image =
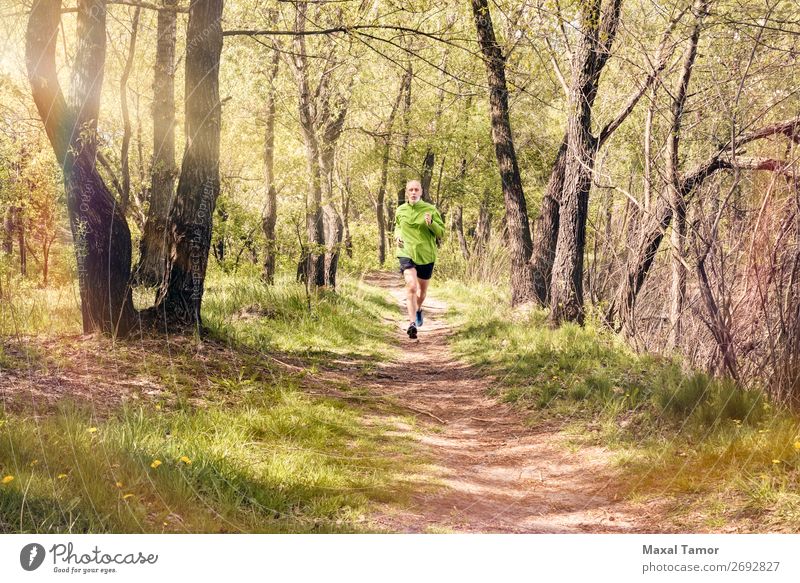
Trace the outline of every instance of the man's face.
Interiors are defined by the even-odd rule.
[[[408,203],[412,205],[416,203],[421,197],[422,192],[421,185],[418,181],[409,181],[406,186],[406,199]]]

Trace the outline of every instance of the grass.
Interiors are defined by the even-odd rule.
[[[759,388],[743,388],[723,379],[714,379],[698,371],[685,371],[677,360],[635,353],[619,338],[591,321],[584,327],[566,325],[556,330],[547,327],[545,310],[512,310],[501,288],[449,282],[440,293],[451,305],[449,316],[459,327],[451,342],[455,353],[494,377],[493,390],[498,397],[523,409],[532,424],[557,422],[578,443],[598,443],[615,448],[619,462],[619,486],[632,498],[680,498],[681,506],[675,508],[676,524],[683,525],[719,521],[720,517],[752,519],[754,529],[792,529],[800,515],[800,423],[796,416],[768,401]]]
[[[310,311],[303,286],[285,278],[272,287],[263,286],[256,278],[227,277],[214,280],[209,286],[205,307],[204,323],[212,330],[213,335],[247,346],[260,348],[269,347],[278,351],[312,357],[347,356],[355,358],[388,359],[395,353],[390,343],[391,332],[383,320],[397,311],[397,307],[379,290],[347,277],[340,277],[337,293],[321,291],[312,297]]]
[[[380,439],[381,427],[366,427],[353,411],[332,400],[310,400],[289,387],[243,406],[230,409],[162,411],[128,407],[99,422],[87,411],[68,409],[42,420],[8,415],[0,416],[0,457],[3,461],[0,474],[14,478],[0,489],[0,530],[7,532],[326,532],[359,530],[358,519],[370,501],[396,499],[399,495],[394,466],[403,455],[404,444]]]
[[[0,368],[37,387],[36,400],[6,397],[0,419],[0,532],[369,532],[367,516],[376,503],[402,500],[406,494],[405,480],[420,461],[410,440],[390,435],[396,419],[385,414],[376,417],[337,399],[308,393],[314,371],[337,359],[340,366],[362,368],[393,353],[391,327],[381,319],[393,307],[379,291],[344,277],[338,294],[325,293],[312,297],[313,311],[308,311],[303,287],[284,281],[271,289],[260,284],[255,277],[212,275],[206,290],[204,320],[210,331],[208,338],[155,338],[115,343],[105,338],[74,338],[81,330],[72,323],[77,307],[62,299],[45,318],[35,303],[57,301],[45,291],[29,295],[31,322],[18,317],[17,331],[0,343]],[[57,382],[60,391],[69,392],[76,377],[93,392],[89,400],[47,399],[48,383]],[[283,366],[286,359],[302,366]],[[359,392],[359,387],[336,387]]]

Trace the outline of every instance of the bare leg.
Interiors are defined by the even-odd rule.
[[[419,290],[417,298],[417,310],[420,310],[424,301],[426,297],[427,291],[430,281],[431,280],[426,280],[417,278],[419,286]]]
[[[403,271],[404,278],[406,283],[407,303],[407,310],[409,317],[409,322],[415,322],[416,316],[416,312],[418,309],[418,295],[420,287],[419,285],[420,281],[417,277],[417,273],[415,268],[410,268]]]

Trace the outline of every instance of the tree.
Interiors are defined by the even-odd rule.
[[[391,108],[386,124],[386,129],[381,136],[381,167],[380,180],[376,202],[376,215],[378,226],[378,260],[380,265],[384,265],[386,258],[386,228],[387,224],[385,208],[389,161],[392,139],[395,118],[407,86],[411,83],[410,69],[406,69],[400,83],[397,97]]]
[[[77,46],[74,58],[71,90],[67,99],[63,95],[58,78],[55,55],[61,9],[61,0],[36,0],[31,8],[26,37],[26,64],[34,101],[57,159],[63,171],[68,211],[77,261],[83,325],[84,332],[127,333],[133,321],[132,295],[128,284],[131,262],[131,238],[124,216],[96,169],[97,125],[105,60],[106,34],[106,6],[104,0],[79,0],[77,16]]]
[[[671,21],[663,35],[657,52],[654,66],[642,86],[634,91],[616,116],[595,135],[592,132],[592,115],[594,103],[598,93],[601,73],[608,61],[619,24],[622,0],[607,0],[603,6],[601,0],[583,0],[579,3],[581,30],[573,55],[572,74],[568,97],[568,114],[563,185],[559,201],[558,233],[550,284],[551,323],[556,325],[565,320],[583,323],[584,315],[583,280],[583,267],[589,197],[597,151],[619,127],[633,110],[640,99],[664,68],[671,51],[665,50],[672,30],[682,14]],[[560,170],[557,157],[551,179],[557,180]],[[539,233],[547,242],[552,240],[547,233]],[[551,255],[546,250],[543,261]]]
[[[506,211],[511,261],[511,278],[512,306],[534,299],[533,279],[530,262],[532,244],[526,204],[514,145],[509,116],[508,93],[505,76],[505,59],[495,37],[487,0],[471,0],[472,9],[480,47],[484,58],[488,77],[492,138],[501,178]]]
[[[277,44],[273,44],[271,51],[270,64],[266,74],[266,80],[267,94],[265,107],[264,158],[264,176],[267,195],[266,203],[262,221],[262,229],[266,243],[262,279],[271,286],[274,282],[277,254],[276,235],[275,231],[277,219],[277,193],[274,169],[276,106],[276,84],[280,60],[280,53]]]
[[[160,290],[155,310],[168,326],[189,327],[200,331],[202,324],[200,311],[211,242],[212,220],[220,187],[219,161],[220,157],[221,107],[219,95],[219,70],[222,41],[221,23],[223,0],[192,0],[190,5],[187,38],[185,87],[186,143],[176,197],[169,214],[169,242],[164,282]]]
[[[635,329],[634,315],[637,297],[645,282],[662,241],[673,219],[673,199],[661,196],[642,225],[636,247],[631,254],[615,300],[609,308],[607,316],[608,320],[616,323],[616,327],[631,336]],[[763,158],[747,158],[739,155],[741,149],[752,142],[782,134],[796,141],[800,135],[800,116],[772,124],[769,124],[748,132],[741,132],[734,138],[718,146],[710,156],[678,175],[676,192],[685,202],[704,181],[721,170],[744,170],[782,172],[789,166],[786,161]]]
[[[701,24],[708,10],[710,0],[696,0],[694,4],[695,22],[691,34],[688,47],[683,61],[679,83],[674,95],[671,111],[671,123],[666,154],[666,171],[668,196],[674,220],[671,238],[672,248],[672,297],[670,313],[670,322],[669,345],[674,348],[680,345],[682,334],[682,315],[686,292],[686,264],[685,253],[687,229],[686,220],[686,200],[680,192],[679,159],[679,144],[681,125],[688,95],[688,89],[695,60],[701,31]]]
[[[140,257],[135,276],[137,282],[142,285],[160,287],[163,282],[167,239],[167,220],[173,196],[177,172],[175,160],[175,98],[174,93],[176,26],[177,15],[174,9],[178,0],[162,0],[163,10],[158,10],[156,55],[154,71],[152,116],[153,122],[153,151],[149,208],[140,244]]]
[[[302,271],[298,271],[312,288],[325,286],[325,260],[321,250],[325,243],[322,208],[322,179],[320,165],[320,147],[316,131],[312,100],[312,91],[309,78],[309,69],[304,32],[305,32],[307,6],[305,2],[301,2],[296,5],[295,35],[293,42],[293,62],[298,91],[298,100],[299,117],[305,145],[308,177],[308,191],[306,201],[306,255],[301,258]]]

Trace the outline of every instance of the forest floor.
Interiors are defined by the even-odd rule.
[[[519,410],[489,396],[492,379],[455,357],[448,346],[448,338],[454,331],[444,318],[448,305],[431,295],[424,305],[425,321],[415,342],[405,335],[405,295],[401,279],[395,274],[376,273],[365,278],[368,283],[386,289],[399,304],[397,337],[404,350],[398,360],[379,364],[371,375],[352,380],[353,384],[367,385],[371,393],[417,414],[419,426],[397,425],[397,433],[417,439],[431,460],[424,471],[413,479],[417,484],[408,507],[384,505],[374,519],[379,527],[395,532],[612,533],[669,531],[668,521],[654,520],[659,503],[635,504],[624,500],[619,485],[620,478],[611,465],[612,452],[598,446],[571,448],[568,438],[556,423],[531,427]]]
[[[434,289],[426,301],[418,340],[409,340],[405,332],[405,291],[398,273],[371,273],[361,282],[345,280],[339,293],[317,297],[313,313],[308,313],[300,288],[266,288],[223,279],[213,286],[208,311],[215,335],[201,340],[190,337],[154,337],[114,343],[100,336],[55,333],[9,336],[0,342],[0,532],[492,532],[492,533],[794,532],[800,513],[800,498],[794,488],[795,462],[800,459],[800,433],[794,418],[767,416],[761,422],[743,422],[739,412],[715,425],[716,429],[682,434],[664,419],[641,417],[650,430],[639,437],[626,395],[616,395],[616,387],[663,385],[650,368],[611,345],[601,345],[591,331],[567,330],[536,345],[525,334],[549,334],[536,321],[512,322],[514,314],[502,310],[477,326],[474,311],[491,313],[474,300],[480,290],[468,289],[472,313],[463,312],[452,285]],[[508,387],[523,377],[527,390],[561,383],[570,394],[590,382],[608,378],[607,418],[591,417],[590,393],[535,410],[535,401],[509,399]],[[568,414],[585,405],[590,416]],[[462,347],[475,340],[472,357]],[[496,318],[510,327],[491,327]],[[618,414],[608,408],[622,400]],[[636,408],[654,407],[643,400]]]

